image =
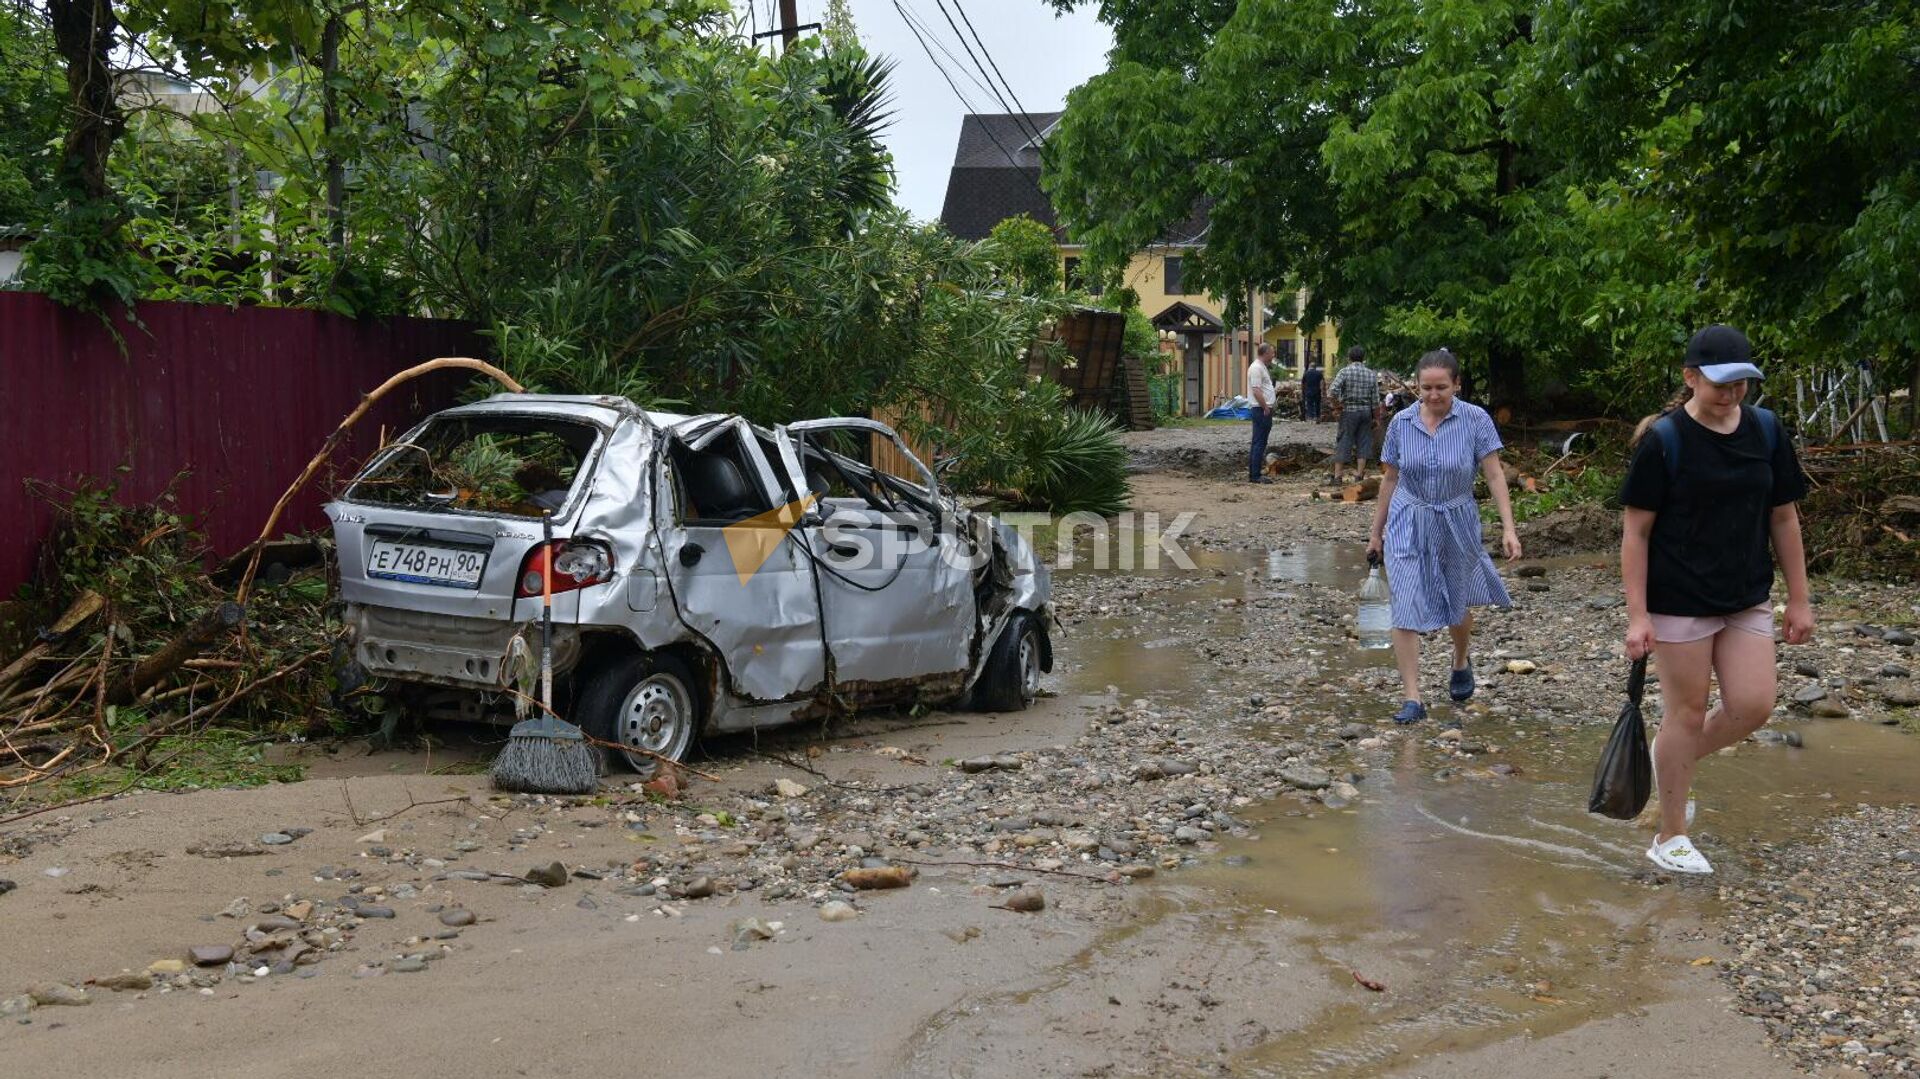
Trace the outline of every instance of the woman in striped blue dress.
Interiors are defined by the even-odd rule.
[[[1444,348],[1422,355],[1415,373],[1416,403],[1396,413],[1389,421],[1382,452],[1383,475],[1368,545],[1369,560],[1384,556],[1392,595],[1393,649],[1405,693],[1394,720],[1409,724],[1426,718],[1419,678],[1421,636],[1446,627],[1453,643],[1449,696],[1457,703],[1472,697],[1475,685],[1469,651],[1473,606],[1510,606],[1510,598],[1484,546],[1474,487],[1476,473],[1484,475],[1503,524],[1502,548],[1509,561],[1522,554],[1499,454],[1502,444],[1491,417],[1479,406],[1457,399],[1460,377],[1458,360]]]

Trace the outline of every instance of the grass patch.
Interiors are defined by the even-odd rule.
[[[95,769],[59,781],[51,792],[53,801],[62,801],[88,797],[125,788],[164,791],[185,791],[216,788],[252,788],[274,783],[298,781],[304,777],[303,764],[270,764],[264,761],[264,748],[270,740],[250,731],[215,728],[189,736],[160,738],[147,756],[148,764],[166,762],[164,767],[142,777],[143,766],[137,760]]]

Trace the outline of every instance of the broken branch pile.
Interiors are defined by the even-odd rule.
[[[1802,464],[1809,480],[1809,494],[1800,506],[1810,568],[1817,572],[1833,572],[1876,579],[1909,580],[1920,578],[1920,445],[1894,443],[1864,443],[1850,445],[1809,447],[1802,450]]]
[[[122,506],[112,485],[84,484],[70,495],[39,578],[42,614],[60,611],[31,646],[0,671],[0,788],[21,787],[115,764],[132,770],[131,784],[185,751],[219,724],[249,734],[324,721],[335,716],[332,671],[322,660],[336,648],[340,627],[327,615],[330,577],[321,543],[295,543],[309,558],[275,561],[263,575],[261,566],[283,514],[296,496],[327,464],[351,427],[391,390],[428,372],[463,369],[478,372],[515,393],[520,384],[487,362],[465,357],[440,357],[398,372],[359,401],[277,502],[256,540],[228,564],[238,576],[231,596],[202,568],[208,564],[206,541],[175,508],[172,487],[147,506]],[[376,695],[362,693],[370,710],[382,704]]]
[[[111,487],[88,485],[70,494],[35,589],[43,613],[53,612],[33,643],[0,668],[0,788],[15,788],[108,766],[146,769],[156,749],[172,749],[216,726],[254,733],[306,723],[330,711],[327,663],[338,625],[326,617],[328,578],[307,544],[308,566],[275,565],[244,608],[206,570],[205,541],[173,506],[171,490],[147,506],[121,505]]]

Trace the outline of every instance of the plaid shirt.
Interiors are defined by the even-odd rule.
[[[1378,374],[1362,363],[1350,363],[1339,371],[1331,386],[1330,395],[1341,402],[1345,409],[1370,409],[1381,401]]]

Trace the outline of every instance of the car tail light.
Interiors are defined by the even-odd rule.
[[[534,547],[526,556],[521,567],[515,593],[517,598],[537,598],[543,595],[543,575],[550,557],[552,561],[552,591],[557,594],[608,581],[613,577],[613,564],[611,552],[601,544],[584,541],[554,540]]]

